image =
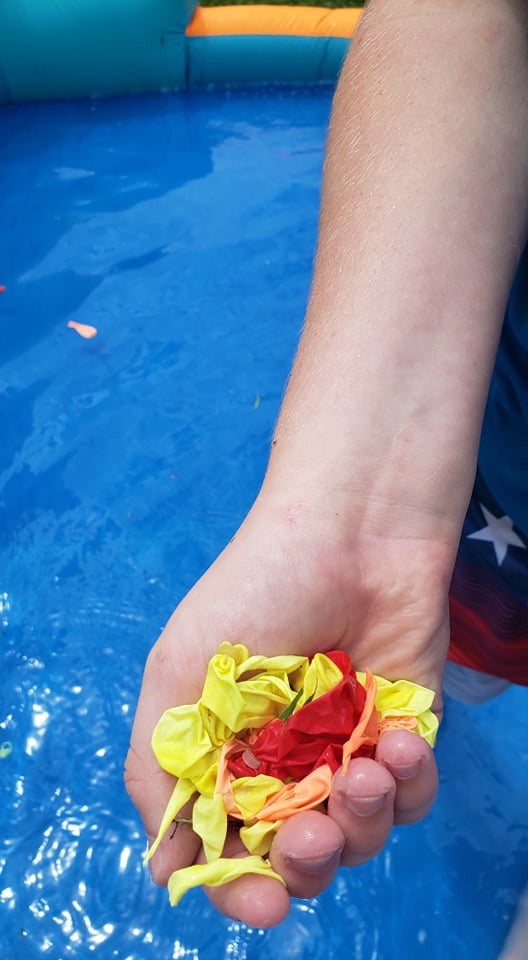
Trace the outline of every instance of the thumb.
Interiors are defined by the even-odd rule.
[[[126,789],[142,820],[149,847],[156,838],[162,818],[176,783],[175,778],[161,768],[152,748],[151,741],[155,727],[164,711],[175,705],[177,698],[175,691],[177,684],[162,646],[157,643],[148,658],[133,726],[130,745],[125,763],[124,778]],[[160,885],[166,885],[172,872],[193,863],[200,845],[199,839],[187,824],[175,824],[174,829],[167,832],[149,864],[153,880]],[[188,816],[193,804],[182,811],[182,817]]]

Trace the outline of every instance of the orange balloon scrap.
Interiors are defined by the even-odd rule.
[[[0,294],[5,293],[6,289],[7,288],[3,285],[0,285]]]
[[[96,336],[98,331],[96,327],[71,320],[67,324],[68,327],[73,329],[82,337],[86,339],[90,339]]]

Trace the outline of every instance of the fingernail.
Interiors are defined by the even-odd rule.
[[[407,763],[390,763],[390,770],[395,778],[399,780],[408,780],[414,778],[419,772],[421,765],[421,759]]]
[[[363,797],[357,796],[351,796],[347,794],[343,795],[341,799],[356,816],[363,817],[369,817],[380,811],[385,805],[387,798],[387,793],[377,796],[367,796]]]
[[[293,867],[299,872],[311,875],[316,875],[321,872],[333,868],[337,869],[340,861],[342,849],[340,849],[331,854],[305,860],[294,856],[288,856],[288,860]]]

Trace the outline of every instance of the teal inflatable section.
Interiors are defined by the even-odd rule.
[[[192,0],[0,0],[0,102],[7,103],[20,101],[131,93],[164,89],[177,90],[186,86],[185,30],[197,4]]]
[[[250,75],[252,84],[269,82],[298,84],[311,83],[334,83],[338,75],[350,41],[341,37],[256,35],[235,35],[227,36],[187,37],[188,81],[189,87],[224,84],[240,85],[247,81]],[[274,67],[270,73],[270,63]]]
[[[166,91],[177,91],[191,87],[285,83],[335,83],[350,40],[340,35],[307,35],[306,21],[296,28],[267,33],[251,27],[263,21],[248,15],[247,29],[230,32],[224,25],[211,25],[205,11],[198,7],[197,0],[0,0],[0,104],[37,100],[47,100]],[[187,30],[196,12],[207,23],[203,30]],[[281,27],[285,23],[281,10],[299,10],[285,6],[277,9]]]

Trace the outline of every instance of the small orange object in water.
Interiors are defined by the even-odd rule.
[[[82,337],[86,339],[90,339],[96,336],[98,331],[94,326],[89,325],[76,322],[77,321],[70,320],[67,324],[68,327],[73,329]]]
[[[6,291],[6,287],[4,285],[0,285],[0,294],[4,293]]]

